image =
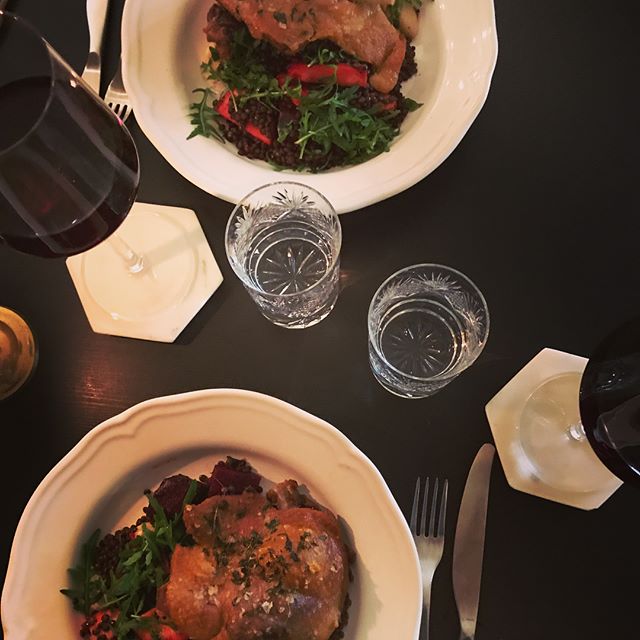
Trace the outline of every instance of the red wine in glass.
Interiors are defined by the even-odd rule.
[[[138,156],[131,136],[122,123],[79,78],[66,63],[30,25],[15,16],[4,14],[0,16],[0,240],[17,250],[45,257],[67,256],[83,252],[98,244],[116,230],[128,213],[135,199],[139,177]]]
[[[640,317],[623,324],[602,341],[594,351],[583,374],[580,389],[580,412],[585,433],[592,448],[608,469],[622,480],[640,485]]]

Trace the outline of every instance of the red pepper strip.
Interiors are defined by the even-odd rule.
[[[245,127],[245,131],[257,139],[265,144],[269,145],[272,143],[271,139],[262,132],[257,126],[250,122]]]
[[[396,109],[398,103],[394,100],[387,103],[380,103],[381,105],[381,110],[390,111]]]
[[[222,117],[240,127],[240,124],[230,115],[230,105],[231,93],[227,91],[216,106],[216,110]],[[265,144],[271,144],[271,139],[262,132],[257,126],[252,123],[248,123],[244,128],[247,133]]]
[[[291,77],[296,78],[303,82],[312,83],[320,82],[335,77],[338,85],[345,86],[351,86],[356,85],[364,87],[368,85],[368,74],[366,70],[357,68],[345,63],[340,63],[336,65],[313,65],[309,66],[303,63],[295,63],[288,66],[287,72]]]
[[[227,91],[222,97],[216,107],[216,111],[224,118],[229,121],[239,126],[239,124],[230,114],[230,105],[231,93]]]

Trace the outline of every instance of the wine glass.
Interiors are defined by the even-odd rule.
[[[20,251],[45,257],[69,256],[88,250],[102,241],[120,226],[135,200],[139,179],[139,161],[134,143],[127,129],[39,34],[22,18],[0,11],[0,139],[0,236],[6,244]]]
[[[629,321],[618,327],[597,346],[587,363],[582,375],[575,372],[556,375],[540,384],[531,394],[524,405],[519,426],[522,449],[538,478],[550,486],[563,491],[575,493],[596,492],[616,488],[619,480],[640,485],[640,317]]]
[[[622,480],[640,485],[640,316],[627,322],[619,327],[603,340],[594,351],[583,374],[580,390],[580,410],[584,433],[590,445],[607,468]]]
[[[49,258],[75,256],[66,261],[92,326],[98,331],[105,321],[112,327],[101,332],[157,339],[164,326],[177,327],[176,310],[190,303],[187,322],[213,292],[210,287],[210,249],[202,260],[206,242],[193,212],[172,215],[166,208],[134,205],[140,177],[138,154],[131,135],[120,120],[31,25],[15,15],[0,10],[0,190],[0,242],[19,251]]]

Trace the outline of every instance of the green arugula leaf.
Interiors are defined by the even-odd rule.
[[[195,127],[186,139],[190,139],[198,135],[215,138],[224,143],[224,139],[214,126],[216,111],[211,107],[212,93],[210,89],[200,88],[194,90],[193,93],[202,93],[201,100],[190,105],[190,124]]]
[[[424,105],[412,99],[407,97],[403,97],[403,106],[410,112],[416,111],[418,109]]]
[[[64,595],[71,598],[74,608],[87,616],[90,611],[92,605],[96,600],[103,585],[100,576],[95,572],[94,563],[97,545],[101,534],[100,529],[96,529],[86,542],[82,546],[78,565],[68,570],[71,580],[71,588],[59,590]]]

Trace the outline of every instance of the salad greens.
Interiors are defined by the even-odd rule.
[[[144,613],[155,606],[156,589],[167,581],[170,556],[177,544],[187,545],[190,541],[180,512],[170,519],[155,497],[148,491],[147,497],[154,514],[152,527],[145,523],[140,526],[140,535],[131,538],[120,550],[116,568],[106,576],[100,573],[96,566],[96,557],[101,534],[98,528],[82,547],[78,564],[69,571],[71,587],[60,592],[70,598],[75,609],[88,617],[93,610],[109,610],[114,607],[119,611],[113,627],[114,636],[119,640],[128,640],[136,629],[153,629],[157,620],[152,617],[143,617]],[[197,483],[193,480],[184,498],[183,505],[190,504],[196,495]]]
[[[341,164],[357,164],[388,150],[392,141],[399,133],[400,112],[416,110],[421,105],[398,94],[386,104],[359,100],[362,90],[356,86],[339,86],[335,75],[322,83],[306,85],[304,90],[299,82],[280,74],[278,78],[265,62],[274,60],[274,51],[270,44],[252,38],[246,27],[242,26],[234,31],[230,43],[230,55],[222,61],[216,47],[210,47],[209,59],[200,66],[207,80],[223,84],[231,94],[232,113],[255,100],[278,112],[283,99],[288,99],[294,106],[294,117],[279,117],[276,144],[292,143],[296,146],[299,165],[291,168],[299,170],[318,169],[317,161],[311,167],[307,161],[312,157],[318,159],[335,147],[341,150]],[[199,98],[190,105],[190,116],[193,129],[189,138],[199,135],[222,140],[220,126],[225,118],[216,108],[218,97],[209,86],[194,89]],[[354,59],[342,51],[320,47],[311,47],[308,54],[302,53],[301,61],[309,65],[336,65],[340,63],[353,63]],[[396,0],[396,4],[400,2],[418,3],[422,0]],[[283,58],[281,67],[286,70],[287,61]],[[280,168],[276,162],[271,162],[276,168]]]

